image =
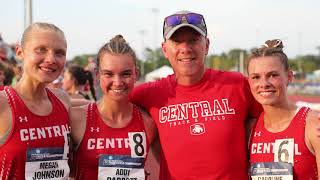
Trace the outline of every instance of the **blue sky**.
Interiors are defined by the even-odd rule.
[[[233,48],[251,49],[252,47],[260,45],[267,39],[279,38],[284,40],[285,50],[290,58],[300,54],[319,54],[315,47],[320,46],[320,25],[319,21],[320,15],[320,0],[33,0],[33,17],[34,21],[43,21],[53,23],[58,26],[65,32],[68,43],[68,58],[72,58],[76,55],[87,53],[96,53],[101,46],[111,38],[117,34],[122,34],[135,50],[140,58],[143,58],[142,51],[145,47],[160,47],[162,40],[162,23],[163,18],[172,13],[181,10],[189,10],[203,14],[205,16],[208,29],[208,36],[211,42],[210,47],[210,54],[216,54],[227,51]],[[24,28],[24,0],[0,0],[0,31],[5,41],[11,43],[19,41]]]

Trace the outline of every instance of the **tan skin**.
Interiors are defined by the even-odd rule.
[[[56,79],[62,71],[66,60],[66,55],[67,45],[65,39],[60,33],[49,30],[44,30],[38,27],[31,30],[29,37],[25,42],[24,47],[20,46],[16,47],[16,53],[18,57],[24,61],[24,71],[21,80],[13,87],[18,94],[22,99],[30,111],[31,111],[35,114],[42,116],[50,114],[52,110],[52,105],[45,90],[46,85]],[[0,139],[12,128],[12,116],[10,107],[4,91],[0,91],[0,102],[1,106],[0,111]],[[68,95],[57,89],[52,89],[52,91],[62,102],[68,111],[70,104]]]
[[[106,53],[101,56],[98,78],[100,79],[100,85],[102,89],[103,93],[101,100],[97,102],[97,106],[100,114],[106,125],[113,128],[122,128],[127,126],[130,122],[132,118],[133,104],[129,102],[128,96],[132,89],[136,80],[137,75],[137,71],[134,62],[133,58],[129,55],[111,55]],[[82,139],[85,132],[86,124],[86,117],[87,105],[83,106],[77,107],[72,108],[70,117],[71,121],[71,126],[73,130],[71,134],[75,144],[75,147],[79,145]],[[149,142],[153,142],[157,134],[156,127],[151,118],[145,111],[141,111],[145,127],[146,127],[146,134]]]
[[[208,38],[203,36],[193,29],[189,27],[182,27],[175,32],[169,39],[162,43],[162,50],[165,56],[169,61],[172,66],[178,84],[187,86],[196,84],[201,80],[204,74],[205,70],[205,58],[208,53],[210,42]],[[247,138],[248,138],[252,123],[256,120],[252,118],[246,121]]]
[[[203,36],[196,31],[189,27],[182,27],[175,32],[171,37],[171,38],[162,43],[162,50],[165,56],[169,61],[173,69],[178,83],[182,85],[191,85],[195,84],[201,80],[204,74],[205,70],[205,64],[204,66],[205,57],[208,53],[209,45],[209,39]]]
[[[264,123],[267,130],[271,132],[280,132],[286,129],[290,124],[292,119],[295,115],[298,107],[294,104],[290,102],[287,97],[287,87],[288,83],[292,81],[293,77],[293,73],[289,70],[285,70],[284,66],[281,61],[279,57],[273,56],[269,56],[265,57],[260,57],[252,59],[249,63],[248,69],[249,75],[249,81],[252,93],[257,101],[262,104],[265,114]],[[305,142],[310,152],[315,155],[317,164],[318,174],[320,171],[320,145],[318,135],[319,133],[317,129],[319,120],[317,116],[319,112],[310,111],[307,116],[305,130]]]

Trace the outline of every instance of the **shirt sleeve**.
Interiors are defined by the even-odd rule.
[[[129,97],[131,102],[144,109],[147,110],[149,109],[148,99],[150,100],[151,97],[149,97],[150,95],[149,96],[151,88],[151,87],[150,83],[143,83],[143,84],[136,86],[131,93]]]

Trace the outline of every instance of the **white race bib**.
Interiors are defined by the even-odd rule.
[[[291,163],[293,167],[294,165],[294,139],[292,138],[288,139],[279,139],[275,140],[273,152],[274,152],[274,162],[278,162]]]
[[[103,154],[105,155],[100,155],[99,160],[98,176],[98,180],[143,180],[145,179],[144,166],[144,158],[134,158],[129,156],[123,155],[107,155]]]
[[[252,165],[251,166],[250,170],[251,172],[251,176],[252,180],[293,180],[293,175],[292,166],[290,163],[274,162],[262,162],[260,163],[256,163]]]
[[[60,180],[64,179],[68,179],[70,170],[68,164],[68,159],[66,159],[67,155],[64,154],[66,153],[63,148],[32,148],[27,150],[27,159],[25,167],[25,176],[26,180],[47,179]]]
[[[130,144],[131,152],[131,157],[139,158],[143,157],[145,158],[147,153],[146,144],[146,136],[144,132],[132,132],[128,133],[128,135]]]

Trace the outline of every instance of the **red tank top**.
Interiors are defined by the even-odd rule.
[[[64,179],[68,177],[69,173],[69,168],[67,163],[69,150],[69,138],[66,136],[70,133],[69,124],[69,118],[67,110],[60,101],[50,90],[46,89],[47,94],[49,99],[52,104],[52,112],[46,116],[40,116],[35,114],[30,111],[12,87],[5,87],[5,91],[12,113],[12,128],[8,137],[2,146],[0,146],[0,179],[30,179],[35,178],[39,179],[43,178],[52,179]]]
[[[86,130],[82,140],[75,154],[75,175],[76,179],[98,179],[98,174],[102,173],[104,167],[101,167],[101,162],[106,156],[108,162],[105,168],[109,169],[105,175],[105,179],[109,178],[112,179],[115,177],[130,177],[124,172],[120,172],[129,167],[123,166],[123,169],[120,167],[115,167],[117,162],[124,164],[128,162],[125,160],[119,160],[119,156],[121,157],[125,156],[129,158],[138,159],[143,163],[139,167],[143,169],[146,156],[149,149],[149,144],[146,139],[144,123],[138,107],[134,106],[133,111],[132,118],[129,124],[123,128],[112,128],[105,124],[105,123],[101,117],[96,104],[92,103],[88,105]],[[137,133],[140,138],[142,133],[144,137],[143,139],[133,139]],[[138,149],[138,153],[134,152]]]
[[[264,128],[264,113],[262,113],[257,123],[254,131],[252,135],[252,141],[250,144],[250,156],[251,166],[255,163],[262,162],[276,162],[275,158],[282,157],[274,155],[278,152],[283,153],[287,152],[289,148],[284,151],[284,147],[285,148],[290,146],[283,146],[281,147],[277,145],[276,140],[287,139],[293,138],[294,142],[292,146],[293,148],[292,152],[293,156],[293,179],[317,179],[317,169],[316,160],[315,156],[311,153],[305,143],[305,125],[306,117],[310,109],[306,107],[302,107],[297,113],[292,120],[288,128],[281,132],[275,133],[270,132]]]
[[[5,87],[0,85],[0,90],[1,92],[4,88]]]

